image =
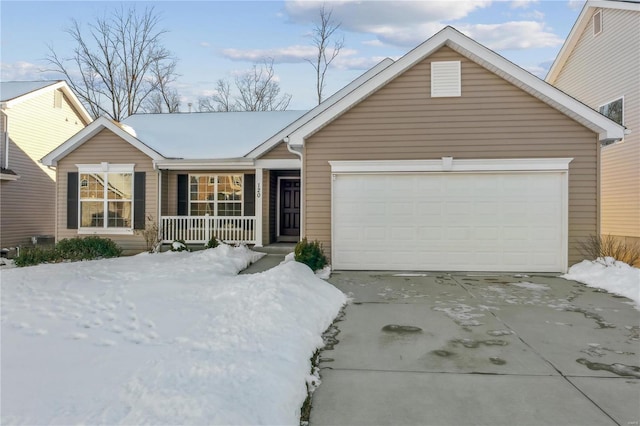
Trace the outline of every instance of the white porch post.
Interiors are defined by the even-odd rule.
[[[263,191],[263,168],[255,168],[255,214],[256,218],[255,237],[255,247],[263,247],[262,233],[263,225],[262,221],[263,215],[263,205],[262,201]]]

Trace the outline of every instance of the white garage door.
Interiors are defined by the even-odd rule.
[[[334,174],[332,214],[332,261],[335,269],[408,270],[494,271],[563,271],[566,267],[566,247],[563,214],[565,207],[565,183],[562,172],[541,172],[431,173]]]

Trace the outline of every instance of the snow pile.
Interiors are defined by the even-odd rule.
[[[176,252],[103,260],[2,270],[2,389],[1,400],[3,424],[298,424],[300,407],[306,396],[306,383],[311,371],[310,356],[323,344],[321,334],[332,322],[347,298],[337,289],[316,277],[304,264],[289,262],[260,274],[236,275],[239,271],[262,256],[245,248],[222,246],[194,253]]]
[[[635,302],[636,306],[640,308],[640,269],[632,267],[625,263],[614,259],[610,257],[606,257],[591,261],[585,260],[571,267],[568,273],[562,276],[564,279],[579,281],[589,286],[606,290],[611,293],[627,297]]]

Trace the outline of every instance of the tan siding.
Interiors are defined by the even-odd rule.
[[[54,108],[54,90],[49,90],[41,95],[20,103],[4,111],[8,118],[8,130],[10,138],[9,151],[9,168],[21,177],[15,181],[1,181],[0,186],[1,203],[0,226],[0,246],[5,247],[28,243],[33,235],[55,235],[55,172],[40,164],[39,160],[83,128],[85,124],[66,98],[62,104],[62,108]]]
[[[298,159],[299,157],[288,150],[285,143],[281,142],[272,149],[266,153],[259,157],[259,159]]]
[[[146,183],[145,216],[151,216],[153,220],[157,221],[158,197],[158,177],[150,158],[110,131],[105,129],[59,161],[57,170],[58,176],[58,194],[57,223],[58,229],[56,239],[73,238],[79,236],[78,231],[74,229],[67,229],[66,223],[67,213],[66,199],[67,195],[67,172],[77,172],[76,164],[98,164],[102,162],[117,164],[135,164],[135,172],[146,172]],[[146,250],[146,245],[143,237],[139,235],[127,235],[95,234],[114,240],[127,254]]]
[[[606,234],[640,238],[640,58],[640,12],[609,9],[602,9],[603,17],[603,32],[594,38],[592,20],[590,20],[554,83],[559,88],[595,109],[624,95],[624,125],[632,131],[621,143],[602,148],[601,202],[601,233]]]
[[[447,48],[444,47],[376,92],[309,138],[305,146],[304,165],[304,228],[307,237],[321,241],[326,249],[330,251],[331,182],[329,160],[394,160],[437,159],[446,156],[462,159],[572,157],[569,181],[569,261],[571,265],[580,260],[575,241],[597,232],[597,135],[555,110],[471,61]],[[430,60],[462,60],[462,96],[454,98],[429,98]]]

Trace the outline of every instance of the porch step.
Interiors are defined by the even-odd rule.
[[[269,254],[276,254],[285,255],[294,251],[296,243],[274,243],[266,246],[260,247],[253,247],[252,250]]]

